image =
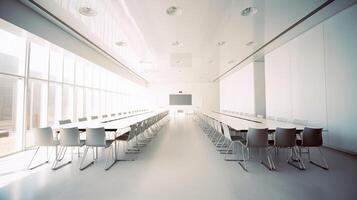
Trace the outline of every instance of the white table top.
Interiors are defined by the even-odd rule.
[[[215,112],[209,111],[204,111],[200,110],[199,112],[203,113],[204,114],[221,122],[226,124],[232,128],[238,131],[245,131],[249,129],[247,128],[267,128],[270,130],[276,130],[277,127],[284,128],[295,128],[298,130],[303,130],[305,126],[299,125],[298,125],[286,122],[281,122],[277,121],[258,118],[257,117],[237,116],[242,118],[238,118]],[[244,118],[246,119],[241,119]]]
[[[152,111],[140,114],[134,114],[134,116],[127,117],[125,118],[121,118],[118,116],[117,118],[113,117],[114,118],[108,118],[104,120],[103,119],[99,120],[92,120],[86,121],[67,124],[61,125],[54,127],[54,129],[67,128],[74,127],[78,127],[78,129],[82,130],[88,128],[94,128],[103,127],[107,130],[111,130],[113,131],[127,128],[136,123],[145,120],[162,113],[166,111],[165,110],[161,110],[159,111]]]

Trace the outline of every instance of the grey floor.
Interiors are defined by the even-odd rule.
[[[148,200],[171,199],[184,200],[216,199],[232,200],[242,199],[246,200],[255,199],[315,199],[357,199],[357,158],[352,156],[328,149],[324,149],[330,165],[330,170],[326,171],[308,164],[306,171],[300,171],[283,162],[283,158],[278,159],[277,166],[278,170],[274,172],[267,171],[264,167],[253,160],[248,163],[249,172],[244,172],[236,162],[227,162],[223,160],[223,156],[217,153],[214,147],[191,118],[174,118],[145,149],[134,162],[120,162],[108,171],[104,171],[102,161],[84,171],[78,171],[78,161],[57,171],[50,170],[48,166],[44,166],[0,188],[0,199],[33,199],[37,200],[62,199],[113,199],[138,200],[143,199]],[[27,162],[27,157],[17,164]],[[0,173],[0,179],[5,176]],[[21,159],[20,155],[15,159]],[[282,158],[284,153],[279,154]]]

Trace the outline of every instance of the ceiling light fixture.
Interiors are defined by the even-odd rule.
[[[170,45],[175,46],[181,46],[183,44],[178,41],[176,41],[174,42]]]
[[[182,9],[180,7],[174,6],[169,7],[166,11],[166,14],[170,16],[177,16],[182,14]]]
[[[97,11],[89,7],[80,7],[78,11],[79,11],[80,14],[88,17],[93,17],[97,15]]]
[[[221,41],[217,43],[218,46],[222,46],[226,44],[226,41]]]
[[[255,7],[248,7],[246,8],[241,11],[241,15],[244,16],[248,16],[256,14],[258,11],[259,10]]]
[[[246,43],[246,46],[256,46],[257,44],[257,43],[253,41],[249,41],[251,42]]]
[[[114,44],[121,47],[127,46],[127,43],[123,41],[119,41]]]

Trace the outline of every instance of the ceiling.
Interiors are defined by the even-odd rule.
[[[265,53],[298,35],[330,16],[356,2],[355,0],[339,0],[333,1],[327,6],[282,36],[273,41],[271,40],[324,3],[331,1],[320,0],[193,0],[65,0],[33,0],[76,31],[145,79],[150,83],[159,82],[206,82],[216,80],[228,71],[236,66],[242,66],[246,63],[258,59],[262,60]],[[78,11],[80,7],[90,7],[96,11],[98,15],[89,17],[81,15]],[[255,14],[250,16],[242,16],[241,11],[248,7],[255,7],[259,11]],[[181,14],[170,16],[165,11],[172,6],[181,8]],[[270,43],[252,56],[251,54],[267,43]],[[250,42],[255,42],[255,46],[246,46]],[[117,42],[124,42],[124,45],[116,45]],[[223,41],[224,45],[217,45]]]

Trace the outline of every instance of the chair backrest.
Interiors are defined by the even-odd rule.
[[[226,138],[230,140],[231,140],[231,137],[229,128],[227,124],[223,123],[221,123],[223,129],[223,133]]]
[[[87,128],[86,131],[86,145],[89,146],[104,146],[106,145],[106,141],[105,137],[106,137],[105,129],[102,127],[98,128]]]
[[[293,122],[293,124],[299,125],[306,126],[308,125],[308,121],[306,120],[298,119],[294,119]]]
[[[47,127],[43,128],[36,128],[32,129],[32,132],[34,136],[34,142],[36,146],[51,146],[49,145],[53,144],[53,132],[51,127]]]
[[[78,128],[79,127],[72,127],[70,128],[62,128],[60,131],[60,144],[64,146],[72,146],[79,145],[80,143],[80,134]]]
[[[59,120],[59,125],[67,124],[71,123],[71,119],[67,119],[63,120]]]
[[[275,134],[274,137],[274,146],[283,147],[292,147],[296,145],[296,128],[276,128]]]
[[[215,129],[216,129],[218,133],[223,134],[222,131],[221,123],[219,121],[215,120],[214,123],[215,121]]]
[[[135,137],[137,135],[139,123],[134,123],[136,124],[130,125],[130,130],[129,134],[128,141]]]
[[[250,147],[266,147],[268,144],[268,130],[267,128],[259,129],[253,128],[249,128],[247,134],[247,146]]]
[[[108,116],[109,115],[106,114],[102,115],[102,118],[107,118]]]
[[[98,119],[98,116],[91,116],[91,120],[95,120]]]
[[[322,132],[323,129],[321,128],[313,128],[305,127],[303,132],[302,133],[302,146],[312,146],[310,147],[317,146],[322,146],[323,143]]]
[[[81,117],[83,118],[78,118],[79,123],[80,122],[87,121],[87,118],[85,117]]]

